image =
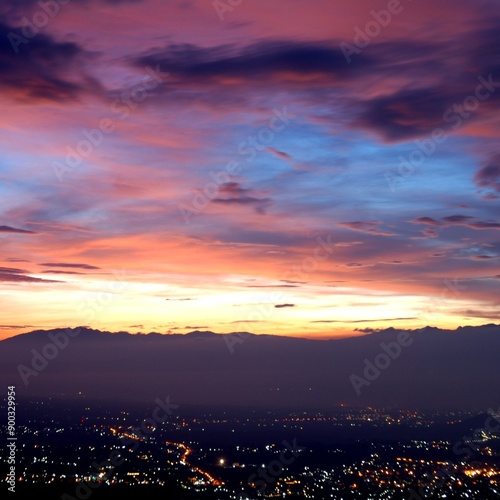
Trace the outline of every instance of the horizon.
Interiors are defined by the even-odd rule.
[[[62,327],[27,329],[27,331],[13,333],[7,337],[0,338],[0,342],[8,339],[39,332],[47,333],[52,331],[61,330],[92,330],[100,333],[115,334],[125,334],[142,336],[146,335],[175,336],[186,336],[196,333],[209,333],[217,336],[245,334],[256,336],[264,336],[279,337],[309,340],[339,340],[351,338],[358,338],[373,334],[380,333],[390,330],[400,331],[417,332],[429,329],[435,329],[442,331],[455,332],[462,329],[471,328],[478,328],[495,326],[500,328],[500,323],[487,323],[480,325],[459,325],[455,328],[441,328],[431,325],[427,325],[417,328],[399,328],[392,326],[387,326],[383,328],[357,328],[349,334],[342,335],[338,334],[330,337],[322,336],[303,336],[290,334],[278,335],[271,333],[236,330],[229,332],[218,332],[210,330],[192,330],[184,332],[175,332],[169,331],[165,332],[155,331],[135,331],[121,330],[113,331],[108,329],[96,328],[86,325],[82,325],[71,327],[66,326]]]

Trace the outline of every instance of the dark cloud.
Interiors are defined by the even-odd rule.
[[[496,320],[500,320],[500,313],[498,312],[484,311],[469,309],[461,311],[457,311],[457,313],[465,317],[472,317],[485,319]]]
[[[40,3],[46,3],[39,0],[17,0],[14,2],[4,2],[4,4],[0,6],[0,18],[7,19],[16,19],[24,15],[25,15],[29,18],[33,16],[35,12],[42,11],[43,13]],[[79,0],[76,2],[65,2],[65,4],[56,0],[59,5],[60,3],[60,11],[66,10],[72,8],[77,8],[84,5],[87,10],[90,7],[86,4],[97,3],[115,4],[113,5],[136,3],[142,2],[145,0]]]
[[[322,104],[328,117],[338,114],[339,101],[332,99],[332,89],[336,89],[349,116],[348,120],[352,127],[373,131],[387,142],[398,142],[429,135],[438,127],[451,134],[465,122],[473,122],[497,111],[500,103],[500,93],[490,89],[486,100],[481,100],[479,107],[464,118],[458,115],[455,106],[461,106],[467,97],[473,96],[479,82],[477,77],[492,78],[494,82],[500,81],[500,63],[495,52],[500,42],[493,28],[473,31],[455,44],[406,39],[371,44],[348,63],[338,43],[333,44],[290,41],[262,41],[242,48],[234,45],[225,45],[207,48],[188,44],[170,45],[132,59],[131,64],[137,67],[158,67],[171,76],[164,86],[171,98],[174,91],[176,100],[193,99],[219,107],[230,101],[226,89],[237,90],[246,84],[258,85],[274,83],[285,89],[298,89],[309,103]],[[288,154],[270,147],[268,152],[286,161],[292,160]],[[182,96],[188,86],[188,96]],[[369,92],[367,88],[372,85],[375,89]],[[207,101],[207,88],[211,90]]]
[[[35,234],[35,232],[29,230],[25,230],[16,228],[14,228],[10,226],[2,225],[4,226],[0,226],[0,233],[8,233],[27,234]],[[1,81],[0,83],[0,88],[1,86]]]
[[[33,325],[0,325],[0,330],[23,330],[26,328],[40,328],[39,326]]]
[[[288,153],[278,150],[272,147],[267,147],[264,149],[270,153],[279,158],[286,161],[291,161],[294,159]]]
[[[500,64],[491,65],[492,57],[479,57],[473,66],[469,64],[472,54],[484,54],[484,45],[496,47],[499,42],[491,30],[478,31],[466,47],[409,40],[403,40],[373,44],[358,54],[349,64],[340,48],[323,43],[310,43],[290,41],[264,41],[242,48],[230,45],[207,48],[190,45],[171,45],[132,60],[135,67],[158,66],[173,77],[170,86],[193,84],[210,85],[214,83],[234,88],[244,83],[274,79],[282,85],[297,86],[309,94],[313,101],[323,97],[313,93],[319,85],[327,91],[333,84],[343,89],[345,100],[355,116],[352,123],[356,127],[373,130],[389,142],[402,141],[429,134],[437,127],[453,130],[457,122],[455,117],[445,118],[445,114],[473,93],[478,84],[478,76],[492,74],[494,78],[500,75]],[[364,98],[358,92],[352,93],[353,86],[366,83],[368,79],[401,81],[388,92],[376,92],[374,97]],[[472,122],[500,101],[496,94],[492,92],[487,101],[481,101],[481,109],[469,114],[468,120]],[[287,153],[271,148],[269,152],[285,160],[291,160]],[[308,76],[307,88],[303,86],[304,76]],[[417,79],[423,83],[415,86]]]
[[[0,329],[4,329],[8,330],[15,329],[37,328],[38,328],[37,326],[29,325],[0,325]]]
[[[45,270],[47,271],[42,271],[42,274],[63,274],[70,275],[68,274],[77,275],[81,275],[86,273],[84,273],[73,271],[68,271],[50,270]]]
[[[500,194],[500,154],[494,156],[476,173],[474,177],[474,181],[477,186],[490,189]],[[496,196],[492,196],[490,195],[491,199],[496,199]]]
[[[13,272],[3,267],[0,271],[0,282],[25,283],[55,283],[60,281],[53,280],[49,280],[32,277],[17,271]]]
[[[436,229],[441,227],[462,226],[477,230],[490,229],[500,229],[500,223],[493,221],[485,220],[481,220],[475,217],[462,215],[453,215],[445,217],[440,220],[438,220],[428,217],[422,217],[409,221],[413,224],[429,226],[422,231],[425,236],[432,237],[437,237],[437,233]]]
[[[475,96],[481,77],[490,82],[500,82],[500,38],[497,27],[470,32],[452,45],[445,43],[430,43],[411,40],[400,40],[373,44],[365,49],[374,64],[369,75],[379,80],[401,81],[389,91],[379,93],[358,103],[351,103],[357,113],[352,125],[375,132],[387,142],[399,142],[430,135],[437,127],[451,133],[462,126],[498,112],[500,95],[491,85],[481,90],[481,96],[488,96],[479,102]],[[474,109],[463,109],[467,98],[475,99],[480,104]]]
[[[242,188],[240,184],[236,182],[228,182],[220,185],[219,192],[220,194],[227,195],[242,195],[247,192],[248,192],[248,189],[246,189]]]
[[[215,203],[228,204],[243,204],[241,205],[250,204],[256,204],[269,203],[271,199],[267,198],[257,198],[246,196],[240,196],[242,197],[224,198],[217,198],[213,200]]]
[[[500,229],[500,223],[492,221],[484,221],[475,219],[475,221],[474,222],[466,223],[461,224],[474,229]]]
[[[21,269],[16,268],[0,267],[0,272],[6,273],[17,274],[23,274],[28,273],[28,271]]]
[[[417,224],[423,224],[435,226],[439,226],[440,224],[440,222],[432,218],[428,217],[420,217],[410,222]]]
[[[450,93],[448,88],[429,88],[413,90],[404,90],[388,96],[378,97],[365,103],[365,109],[359,114],[358,124],[366,128],[374,129],[390,142],[405,140],[424,135],[438,126],[444,127],[443,118],[444,112],[457,101]]]
[[[229,182],[221,185],[219,190],[219,194],[226,197],[218,198],[213,199],[213,203],[221,204],[246,205],[250,205],[254,206],[257,213],[264,214],[266,207],[272,203],[271,198],[259,198],[252,196],[250,196],[251,190],[243,188],[239,183],[233,182]]]
[[[73,268],[91,270],[96,270],[101,269],[98,267],[86,264],[74,263],[43,263],[39,265],[41,266],[48,267],[69,268]]]
[[[83,93],[90,90],[95,91],[101,88],[95,80],[83,74],[81,62],[84,55],[82,48],[74,42],[57,42],[47,35],[39,33],[28,39],[20,28],[14,28],[0,21],[0,67],[2,75],[0,82],[0,89],[4,95],[17,100],[33,102],[75,100]]]
[[[448,216],[443,218],[442,221],[446,224],[465,224],[470,222],[468,221],[474,220],[474,217],[470,216],[458,215],[451,215],[453,216]]]
[[[295,307],[295,304],[290,304],[287,303],[283,304],[278,304],[273,307],[277,308],[280,308]]]
[[[169,72],[173,76],[188,80],[215,81],[221,82],[226,78],[239,78],[251,80],[261,79],[264,75],[268,77],[277,74],[286,74],[293,79],[293,75],[313,75],[320,79],[345,78],[357,72],[359,67],[368,65],[368,59],[362,54],[350,65],[339,48],[327,45],[286,41],[269,41],[254,44],[242,49],[229,45],[207,48],[198,47],[190,44],[178,45],[169,45],[165,49],[147,54],[135,59],[132,63],[139,67],[160,65],[163,71]]]

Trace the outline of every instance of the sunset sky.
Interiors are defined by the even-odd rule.
[[[113,331],[181,333],[197,329],[225,332],[241,331],[327,338],[355,333],[367,328],[477,325],[500,322],[500,280],[500,3],[496,0],[402,0],[351,2],[332,0],[99,0],[47,1],[18,0],[0,5],[0,141],[0,263],[1,339],[32,329],[85,325]]]

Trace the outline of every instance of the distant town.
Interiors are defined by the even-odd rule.
[[[419,412],[404,410],[340,406],[334,411],[293,411],[234,408],[199,409],[194,407],[162,413],[162,418],[154,418],[155,410],[86,400],[82,397],[18,401],[16,484],[19,492],[47,491],[65,500],[109,496],[127,487],[127,492],[145,491],[155,498],[168,493],[170,498],[233,499],[286,498],[335,499],[345,498],[376,499],[463,498],[497,498],[500,494],[500,415],[493,409],[483,412]],[[8,462],[2,457],[2,467]]]

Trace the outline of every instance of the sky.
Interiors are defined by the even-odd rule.
[[[85,325],[112,331],[182,333],[198,329],[224,333],[238,331],[319,338],[361,334],[366,328],[418,328],[429,325],[445,328],[499,322],[500,192],[500,4],[495,0],[402,0],[351,2],[332,0],[169,0],[18,0],[0,5],[0,246],[0,339],[35,329]]]

